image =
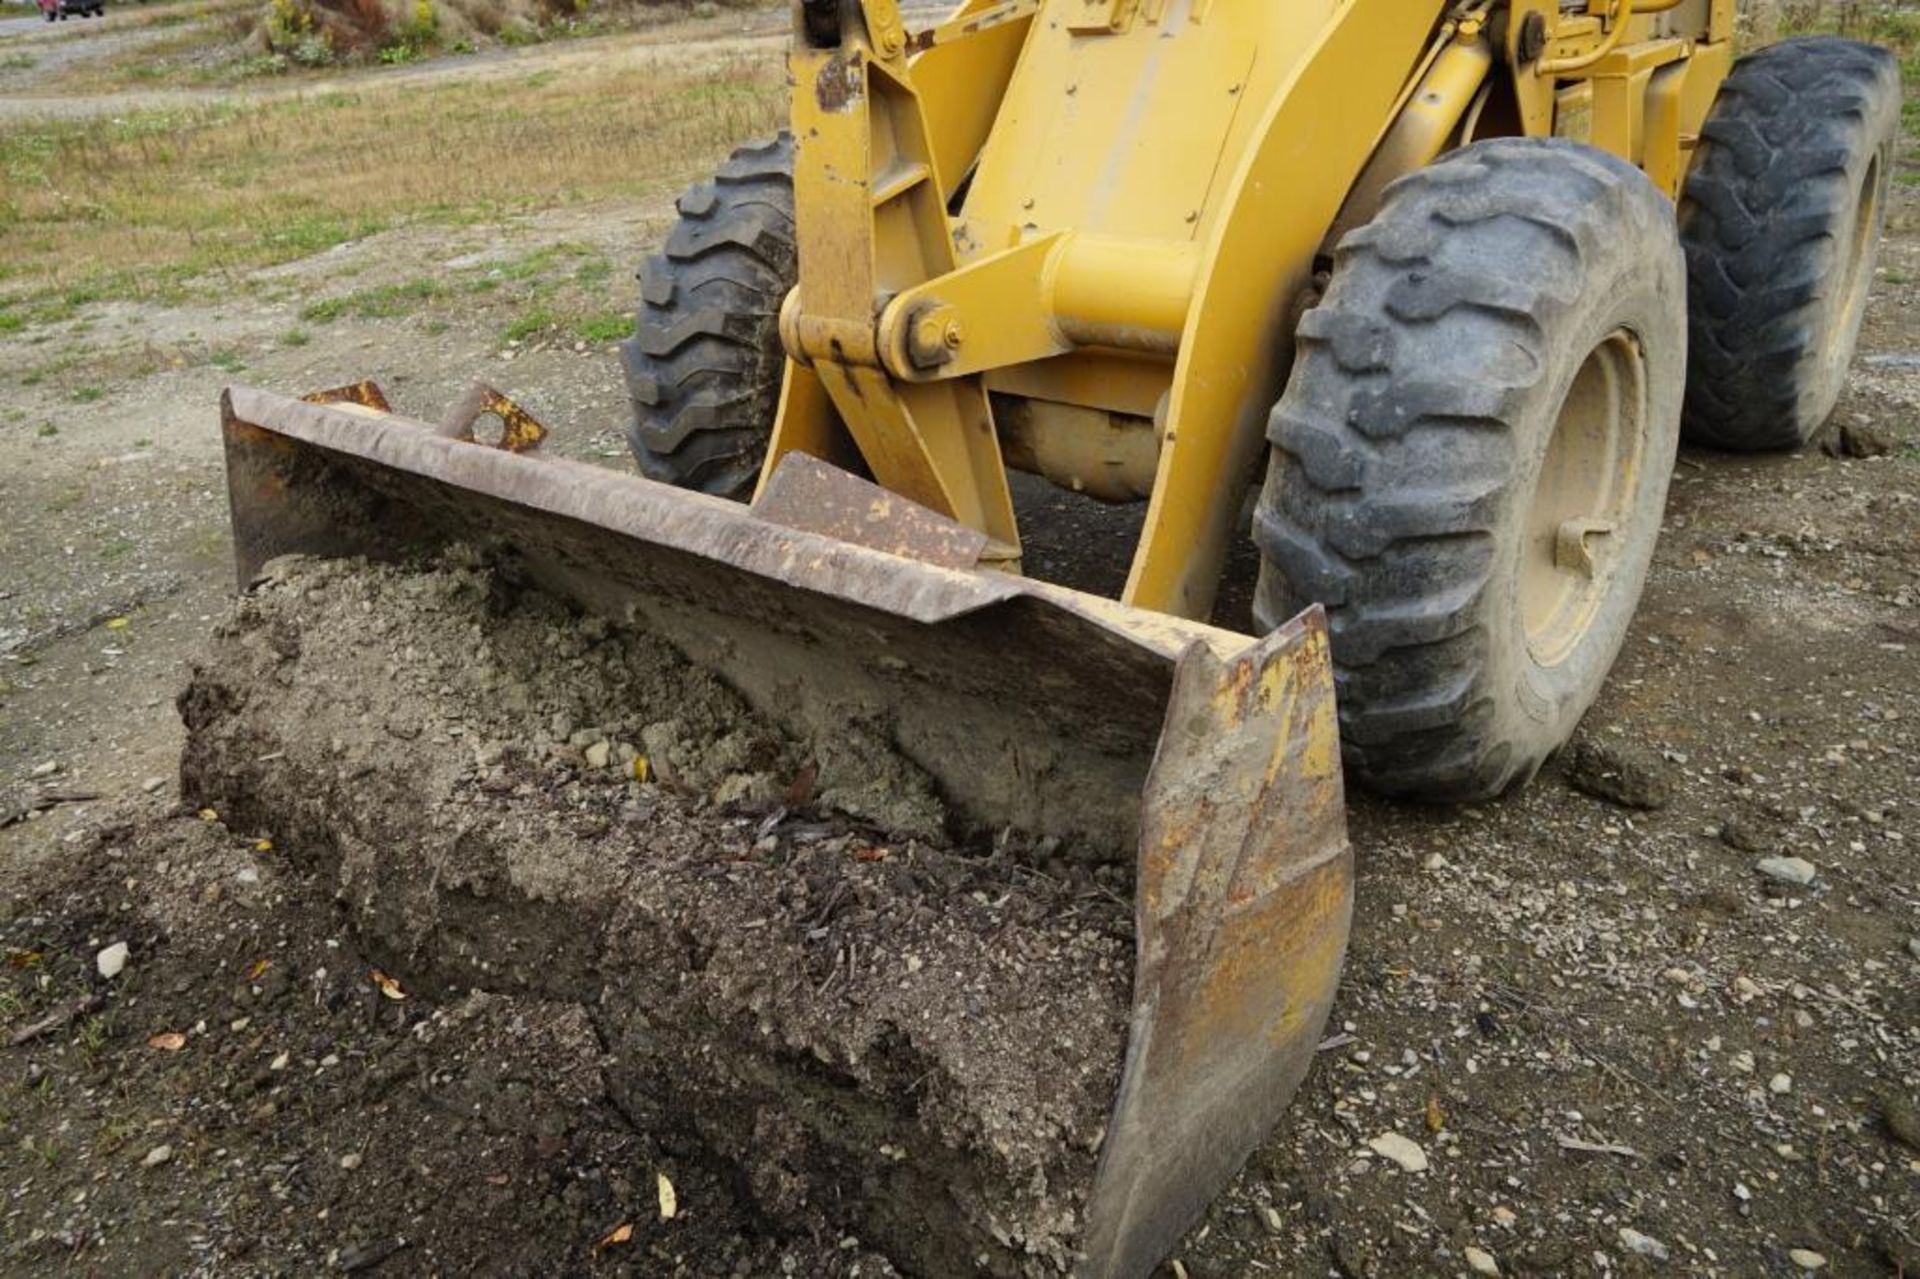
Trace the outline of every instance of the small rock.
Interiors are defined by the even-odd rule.
[[[1618,743],[1602,744],[1591,740],[1580,742],[1575,749],[1567,776],[1568,783],[1576,790],[1623,807],[1648,810],[1661,808],[1669,802],[1673,790],[1664,765],[1655,755]]]
[[[1367,1145],[1376,1153],[1390,1160],[1409,1173],[1425,1172],[1430,1165],[1426,1154],[1418,1144],[1398,1133],[1386,1132],[1370,1140]]]
[[[1424,869],[1431,871],[1438,871],[1447,868],[1450,864],[1446,858],[1440,852],[1433,852],[1426,857],[1423,862]]]
[[[1660,1261],[1666,1261],[1669,1256],[1669,1249],[1663,1242],[1629,1227],[1621,1227],[1618,1232],[1619,1241],[1628,1251]]]
[[[1868,423],[1844,422],[1821,442],[1821,450],[1829,456],[1839,458],[1865,459],[1886,456],[1892,452],[1895,442],[1891,433],[1884,428]]]
[[[1720,827],[1719,837],[1724,844],[1738,851],[1752,853],[1763,852],[1767,845],[1766,837],[1755,827],[1736,820],[1729,820]]]
[[[1811,1249],[1796,1248],[1789,1251],[1789,1259],[1804,1271],[1815,1272],[1824,1268],[1827,1264],[1827,1257]]]
[[[287,1068],[291,1060],[289,1052],[283,1051],[273,1058],[269,1065],[269,1069],[273,1071],[281,1071]]]
[[[1754,868],[1768,878],[1777,882],[1798,885],[1806,885],[1812,883],[1818,872],[1813,864],[1799,857],[1770,856],[1760,859]]]
[[[340,1158],[339,1165],[343,1170],[350,1171],[358,1170],[362,1163],[362,1155],[357,1152],[350,1152]]]
[[[1504,1206],[1499,1206],[1493,1209],[1492,1215],[1495,1222],[1502,1227],[1510,1228],[1517,1222],[1517,1215],[1510,1209]]]
[[[1732,1055],[1729,1060],[1730,1067],[1736,1072],[1748,1074],[1754,1073],[1756,1067],[1755,1058],[1751,1052],[1743,1050]]]
[[[1493,1255],[1475,1246],[1467,1246],[1464,1250],[1464,1257],[1471,1270],[1478,1274],[1489,1276],[1499,1276],[1501,1272]]]
[[[1920,937],[1915,937],[1907,942],[1907,948],[1912,956],[1917,959],[1920,959]]]
[[[163,1144],[150,1149],[141,1161],[142,1168],[153,1168],[165,1164],[171,1160],[174,1153],[170,1145]]]
[[[30,779],[41,779],[51,776],[60,770],[61,766],[58,761],[49,760],[33,767],[30,773]]]
[[[1769,1082],[1769,1091],[1776,1095],[1785,1095],[1791,1093],[1793,1085],[1791,1076],[1783,1072],[1774,1074]]]
[[[1881,1096],[1879,1100],[1881,1119],[1887,1131],[1894,1139],[1915,1150],[1920,1152],[1920,1110],[1904,1101],[1890,1096]]]
[[[118,976],[125,968],[129,960],[130,948],[125,941],[113,943],[99,951],[96,956],[96,968],[101,977],[109,980]]]
[[[142,792],[153,793],[161,789],[166,783],[166,778],[162,776],[153,776],[144,780],[141,785]]]
[[[587,764],[590,768],[599,769],[605,768],[610,760],[612,748],[609,741],[603,739],[593,743],[585,748],[584,756]]]

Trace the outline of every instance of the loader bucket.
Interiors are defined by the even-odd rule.
[[[1351,881],[1326,629],[1317,608],[1258,640],[1002,572],[974,569],[978,536],[855,478],[795,454],[751,508],[535,452],[539,427],[498,396],[476,395],[438,428],[390,412],[376,389],[359,387],[322,404],[236,387],[223,396],[223,426],[239,579],[243,591],[269,559],[286,554],[400,560],[454,543],[475,546],[517,579],[589,611],[645,624],[803,739],[852,720],[885,727],[897,748],[932,777],[953,814],[978,832],[1010,827],[1059,839],[1065,855],[1132,866],[1136,957],[1127,1049],[1092,1185],[1082,1188],[1074,1274],[1144,1276],[1167,1254],[1273,1124],[1309,1066],[1335,991],[1351,914]],[[473,442],[475,408],[506,423],[501,447]]]

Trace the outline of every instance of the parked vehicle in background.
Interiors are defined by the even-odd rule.
[[[99,17],[104,15],[105,0],[38,0],[40,9],[46,21],[65,20],[68,16]]]

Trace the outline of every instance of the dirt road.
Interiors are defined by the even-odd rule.
[[[630,269],[672,217],[665,197],[461,229],[400,227],[268,272],[242,305],[87,303],[62,322],[0,335],[0,818],[62,795],[0,831],[0,1028],[94,999],[87,1013],[0,1054],[0,1270],[173,1268],[225,1273],[422,1268],[659,1273],[888,1273],[857,1241],[769,1231],[720,1170],[660,1141],[608,1088],[592,1009],[527,993],[368,995],[370,965],[408,979],[405,955],[369,950],[334,905],[334,884],[191,812],[170,820],[182,734],[174,702],[231,593],[215,402],[232,380],[301,391],[372,375],[405,407],[430,416],[478,376],[514,394],[552,425],[560,453],[623,467],[624,400],[611,344],[549,335],[509,340],[513,291],[468,290],[394,314],[302,320],[313,299],[403,276],[502,280],[556,245],[613,262],[608,299],[625,300]],[[1503,1273],[1797,1275],[1811,1253],[1842,1274],[1915,1273],[1920,1245],[1920,483],[1920,200],[1901,186],[1853,380],[1836,416],[1859,454],[1739,458],[1684,451],[1651,584],[1624,658],[1582,731],[1660,803],[1630,808],[1571,786],[1564,760],[1508,800],[1455,812],[1355,801],[1360,897],[1345,986],[1322,1059],[1282,1127],[1182,1251],[1190,1275],[1463,1274],[1489,1256]],[[1022,486],[1035,570],[1097,587],[1113,582],[1131,514]],[[125,936],[136,941],[128,983],[95,976],[96,951]],[[1420,1146],[1426,1170],[1413,1172],[1369,1144],[1392,1132]],[[575,58],[629,56],[594,44],[529,51],[562,73]],[[662,1218],[657,1172],[693,1211]],[[1810,864],[1810,883],[1770,863],[1790,856]],[[1243,601],[1251,554],[1235,559]]]

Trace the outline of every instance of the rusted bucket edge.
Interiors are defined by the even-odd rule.
[[[308,445],[438,480],[539,511],[612,529],[641,541],[721,561],[792,587],[882,610],[925,624],[937,624],[1023,596],[1086,619],[1172,662],[1196,640],[1226,658],[1256,642],[1251,636],[1138,608],[1055,584],[991,570],[960,570],[928,564],[760,520],[740,504],[568,459],[522,455],[441,437],[428,423],[363,408],[309,403],[256,388],[235,385],[222,392],[223,427],[229,432],[250,427]],[[243,577],[259,566],[242,563]]]

